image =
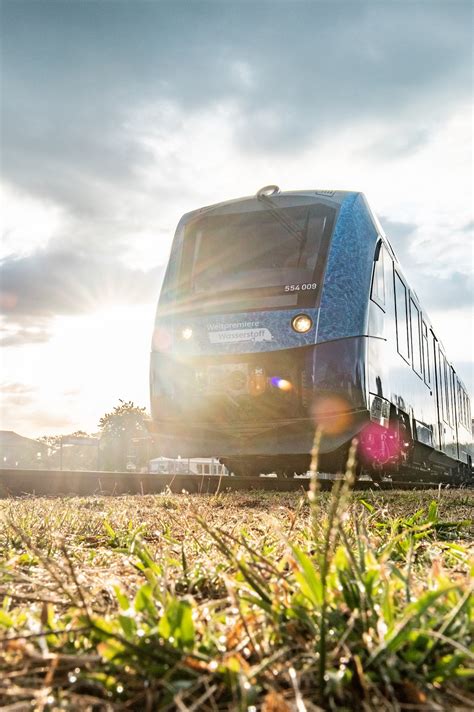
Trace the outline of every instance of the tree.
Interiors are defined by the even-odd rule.
[[[47,447],[47,464],[50,469],[59,469],[62,464],[62,469],[67,470],[97,470],[97,448],[92,446],[88,442],[87,446],[78,444],[67,444],[67,440],[72,438],[76,440],[95,438],[99,441],[97,433],[91,435],[81,430],[65,435],[57,435],[45,436],[38,438],[38,442]]]
[[[148,432],[145,423],[148,418],[146,408],[135,405],[133,401],[125,402],[119,398],[119,405],[114,407],[113,411],[105,414],[99,421],[99,427],[102,434],[100,450],[101,454],[101,465],[103,469],[108,470],[124,471],[127,466],[127,458],[139,456],[139,450],[133,441],[147,438]]]

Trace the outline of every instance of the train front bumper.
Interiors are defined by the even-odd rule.
[[[278,422],[261,423],[247,426],[239,425],[206,424],[198,426],[178,421],[152,421],[149,425],[157,451],[165,457],[230,457],[308,454],[312,451],[317,426],[312,418],[303,419],[290,419]],[[369,420],[368,413],[365,409],[348,413],[348,425],[339,432],[325,432],[322,424],[323,431],[319,451],[322,454],[333,452],[356,436]],[[326,423],[331,431],[331,422],[337,421],[337,417],[327,419]]]
[[[318,423],[324,431],[320,447],[321,452],[332,452],[359,432],[369,418],[364,393],[364,339],[355,338],[334,342],[272,352],[184,357],[152,352],[150,380],[151,392],[152,428],[159,453],[169,457],[270,455],[310,453]],[[322,414],[314,405],[322,400],[324,405]]]

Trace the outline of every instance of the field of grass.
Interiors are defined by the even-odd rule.
[[[70,498],[26,498],[0,501],[0,706],[9,710],[138,710],[304,712],[319,710],[474,710],[474,611],[472,593],[474,566],[474,492],[466,491],[348,493],[343,489],[333,494],[268,493]]]

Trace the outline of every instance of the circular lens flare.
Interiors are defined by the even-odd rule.
[[[168,352],[171,348],[172,344],[172,340],[171,335],[169,331],[163,328],[157,327],[154,331],[152,341],[152,350],[159,352]]]
[[[312,328],[313,324],[312,320],[309,316],[304,314],[301,314],[294,317],[292,321],[292,327],[296,332],[301,333],[306,333]]]
[[[397,462],[401,457],[404,446],[404,444],[397,429],[390,425],[387,429],[376,423],[370,423],[361,431],[359,439],[359,447],[361,455],[366,462],[377,465],[383,465],[392,462]]]
[[[352,422],[351,406],[344,398],[336,394],[332,395],[321,396],[316,399],[313,406],[313,415],[315,423],[327,434],[332,435],[337,435],[343,432],[349,428]]]
[[[291,382],[285,379],[277,377],[272,377],[270,380],[272,386],[281,390],[285,392],[292,390],[293,386]]]

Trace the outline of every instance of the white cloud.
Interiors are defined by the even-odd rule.
[[[2,239],[0,245],[0,258],[10,254],[23,255],[29,254],[34,250],[44,246],[56,235],[65,218],[64,210],[56,203],[30,195],[26,192],[7,185],[0,185],[1,225]]]

